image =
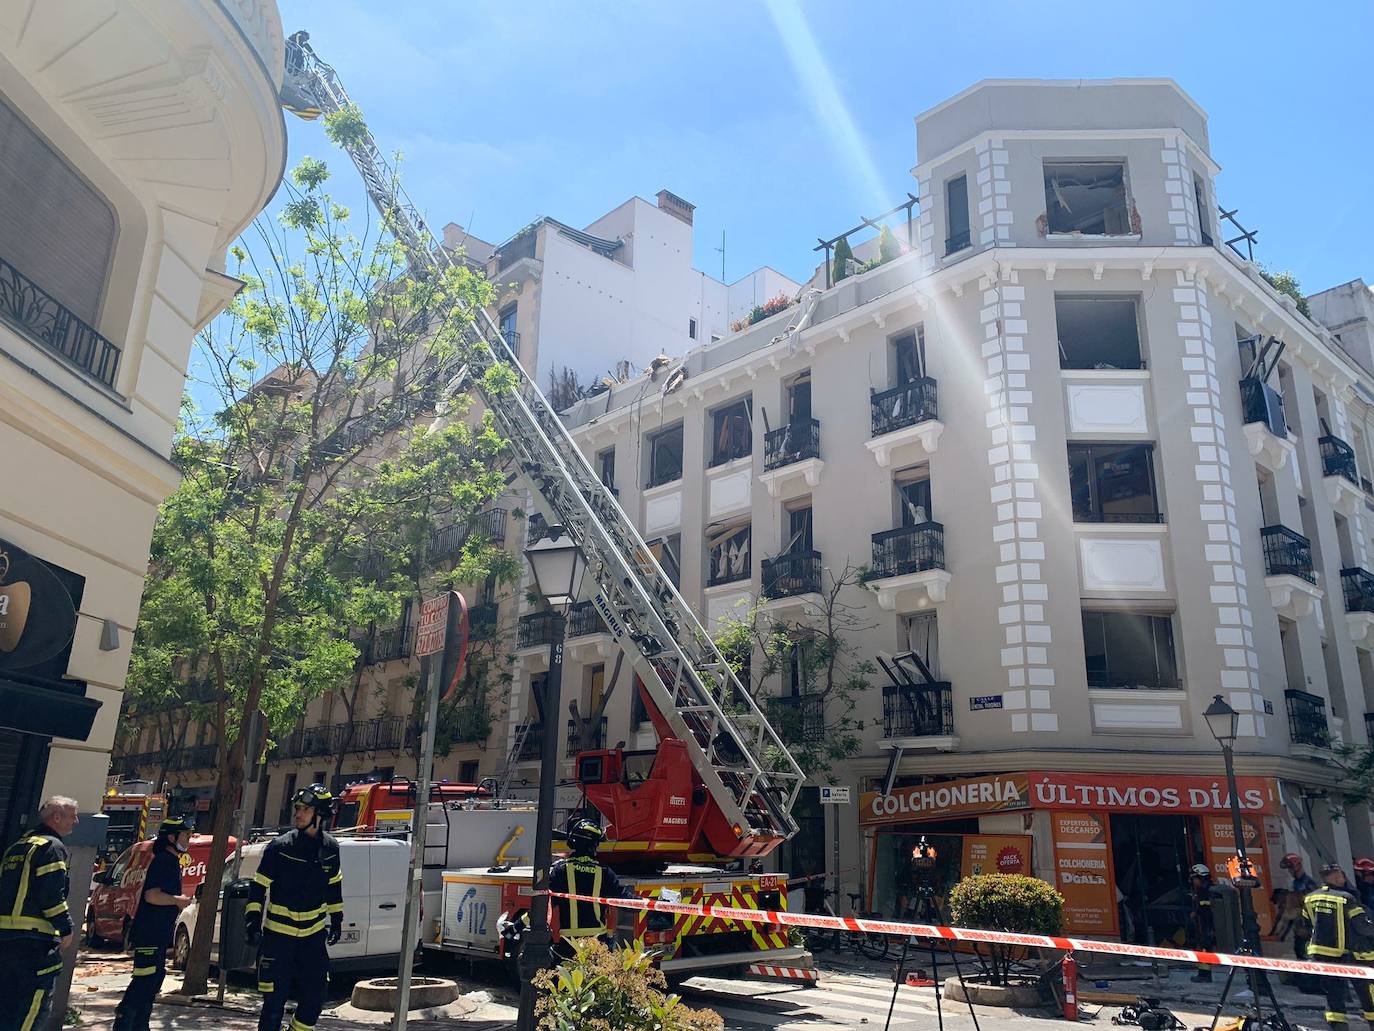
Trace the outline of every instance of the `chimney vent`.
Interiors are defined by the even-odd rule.
[[[689,226],[693,224],[694,205],[665,189],[657,193],[658,207],[668,213],[682,221]]]

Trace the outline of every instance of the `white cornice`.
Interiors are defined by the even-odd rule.
[[[924,177],[933,167],[946,161],[958,154],[975,149],[985,143],[993,144],[1006,140],[1109,141],[1127,141],[1147,139],[1157,139],[1175,146],[1186,144],[1191,154],[1203,163],[1211,176],[1217,175],[1222,169],[1201,146],[1180,127],[1162,128],[1074,130],[1060,129],[1013,129],[985,130],[950,148],[911,167],[910,173],[918,179]]]

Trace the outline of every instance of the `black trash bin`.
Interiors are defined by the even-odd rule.
[[[228,883],[222,896],[220,923],[220,963],[227,971],[249,971],[256,967],[257,947],[248,945],[245,936],[245,911],[249,897],[251,881],[247,878]]]

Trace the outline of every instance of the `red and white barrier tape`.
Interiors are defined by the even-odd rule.
[[[622,908],[791,926],[836,929],[892,935],[1086,952],[1136,958],[1153,958],[1167,961],[1374,980],[1374,967],[1354,964],[1291,960],[1271,957],[1239,955],[1073,938],[909,923],[893,921],[671,902],[642,898],[607,898],[549,891],[551,897],[592,902]]]

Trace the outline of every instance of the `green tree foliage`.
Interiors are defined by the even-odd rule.
[[[834,248],[832,271],[832,282],[838,283],[849,275],[846,265],[847,261],[853,260],[853,253],[847,238],[843,236],[836,244]]]
[[[879,671],[873,662],[859,655],[854,637],[873,626],[863,621],[860,607],[852,602],[853,591],[861,590],[861,569],[847,566],[836,575],[826,568],[809,622],[788,622],[773,618],[761,605],[736,615],[726,616],[718,625],[715,641],[739,679],[763,709],[798,764],[810,776],[826,778],[833,765],[858,753],[863,723],[853,717],[855,699],[868,691]],[[798,679],[798,696],[779,697],[779,684]]]
[[[964,878],[951,891],[948,900],[952,922],[956,926],[989,930],[1055,935],[1062,930],[1064,898],[1056,889],[1041,879],[1025,875],[989,874]],[[1005,946],[990,946],[991,962],[986,964],[993,984],[1007,984],[1011,955]]]
[[[188,680],[210,682],[205,715],[219,735],[216,802],[206,879],[218,884],[245,769],[261,755],[246,756],[242,729],[259,709],[275,734],[290,728],[311,698],[346,688],[359,677],[359,649],[350,633],[395,623],[405,601],[426,589],[516,576],[515,560],[480,534],[470,535],[435,574],[426,552],[437,529],[470,522],[503,489],[506,446],[489,419],[440,394],[468,348],[464,311],[489,302],[489,286],[465,267],[421,279],[411,275],[399,246],[389,239],[361,240],[350,231],[347,212],[323,191],[329,174],[321,162],[308,160],[295,171],[278,219],[260,218],[233,252],[245,288],[226,312],[197,337],[197,363],[213,410],[204,415],[188,402],[172,454],[184,480],[159,510],[128,687],[130,707],[183,690]],[[205,990],[212,919],[198,921],[184,992]],[[488,389],[509,389],[510,369],[488,376]]]
[[[1291,271],[1284,271],[1274,272],[1259,264],[1259,271],[1261,275],[1276,291],[1293,299],[1299,312],[1310,320],[1311,316],[1310,307],[1302,291],[1300,283]]]
[[[536,1010],[541,1031],[722,1031],[723,1019],[711,1010],[696,1010],[683,1005],[680,996],[666,993],[666,977],[654,967],[652,957],[637,946],[613,951],[596,939],[572,939],[573,956],[554,970],[537,973],[534,983],[541,993]]]
[[[885,224],[880,228],[879,243],[879,251],[880,263],[884,263],[899,257],[902,253],[902,248],[889,226]]]

